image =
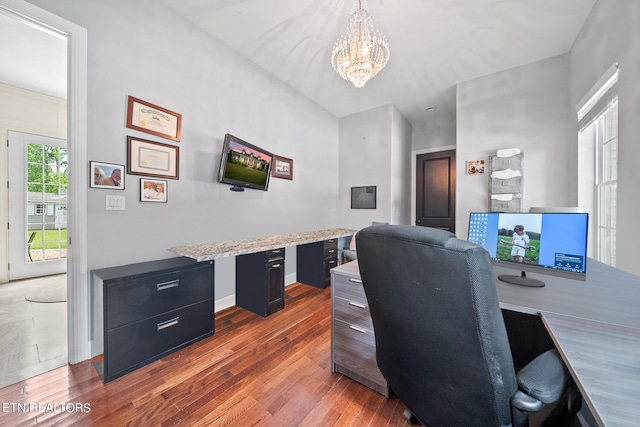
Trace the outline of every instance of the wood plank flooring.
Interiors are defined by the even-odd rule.
[[[340,374],[330,372],[330,287],[323,290],[300,284],[286,287],[285,309],[265,318],[236,307],[216,313],[215,335],[104,385],[91,360],[63,367],[7,387],[0,389],[0,425],[188,426],[405,426],[404,405],[394,397],[388,399],[368,388]]]

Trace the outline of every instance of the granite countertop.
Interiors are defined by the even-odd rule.
[[[285,247],[311,243],[341,237],[353,235],[357,230],[346,229],[342,228],[337,228],[333,229],[321,230],[286,234],[240,240],[219,242],[204,244],[173,247],[167,249],[177,254],[200,261],[212,260],[220,258],[264,251]]]

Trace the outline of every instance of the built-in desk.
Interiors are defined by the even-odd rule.
[[[514,270],[494,266],[495,281],[499,300],[503,309],[540,316],[545,326],[578,386],[584,399],[599,426],[622,426],[626,427],[640,425],[640,278],[590,259],[587,268],[587,281],[579,281],[545,275],[527,273],[532,277],[542,280],[547,284],[542,288],[529,288],[505,283],[497,279],[498,274],[514,274]],[[359,279],[356,268],[357,260],[337,268],[334,272],[350,272],[354,278]]]
[[[339,228],[330,229],[286,234],[255,238],[231,241],[227,241],[193,245],[172,247],[167,250],[177,254],[200,261],[214,260],[220,258],[266,251],[289,246],[295,246],[324,241],[341,237],[352,236],[357,230]]]
[[[180,255],[202,262],[236,255],[236,305],[263,316],[269,315],[284,308],[284,280],[285,246],[297,246],[297,281],[308,285],[324,288],[329,284],[330,278],[329,269],[337,265],[337,238],[354,235],[355,230],[336,228],[324,230],[277,235],[250,239],[175,247],[168,250]]]
[[[543,280],[547,286],[540,288],[528,288],[502,282],[497,279],[498,274],[513,274],[513,270],[494,267],[496,287],[502,308],[541,316],[543,322],[577,384],[590,411],[600,426],[623,426],[640,425],[640,278],[596,261],[589,258],[587,265],[587,280],[583,282],[553,276],[528,273],[528,276]]]

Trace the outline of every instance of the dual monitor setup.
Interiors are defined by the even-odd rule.
[[[469,219],[468,240],[481,246],[489,252],[495,266],[521,270],[521,275],[500,275],[498,279],[505,282],[523,286],[538,287],[546,286],[543,281],[527,277],[525,271],[561,276],[586,281],[588,221],[588,214],[576,212],[505,213],[472,212]]]

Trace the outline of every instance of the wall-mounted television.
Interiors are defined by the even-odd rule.
[[[231,191],[244,191],[244,187],[266,191],[268,187],[272,164],[273,155],[269,152],[232,135],[226,134],[224,140],[218,182],[232,185]]]
[[[543,273],[586,281],[588,218],[588,213],[495,213],[475,212],[470,214],[468,240],[484,247],[489,253],[495,265],[521,270],[521,275],[499,275],[501,281],[518,285],[539,287],[544,286],[544,281],[526,277],[525,271]]]

